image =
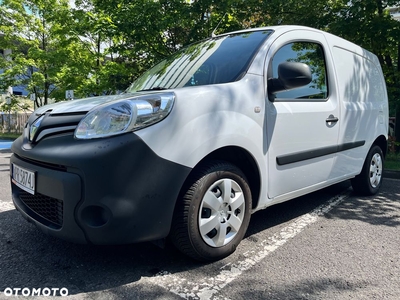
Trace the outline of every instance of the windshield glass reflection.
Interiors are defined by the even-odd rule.
[[[147,90],[158,90],[182,87],[205,85],[233,82],[243,77],[257,51],[272,31],[257,31],[230,35],[210,39],[193,44],[181,50],[169,58],[164,60],[151,69],[147,71],[140,77],[128,88],[127,92],[131,92]]]

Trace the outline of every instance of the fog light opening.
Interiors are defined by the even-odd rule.
[[[111,216],[110,212],[104,208],[99,206],[89,206],[84,208],[81,215],[82,215],[82,219],[88,226],[93,227],[100,227],[105,225],[109,220]]]

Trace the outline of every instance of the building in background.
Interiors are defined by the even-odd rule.
[[[390,14],[395,20],[400,21],[400,7],[390,7],[386,10],[388,10]]]
[[[14,87],[9,87],[8,90],[4,91],[0,91],[0,93],[5,94],[3,93],[8,93],[21,96],[27,96],[28,94],[28,92],[25,86],[12,86]],[[11,49],[0,49],[0,54],[3,58],[7,59],[11,54]],[[4,71],[0,69],[0,74]]]

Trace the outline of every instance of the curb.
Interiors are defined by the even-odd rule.
[[[11,145],[10,148],[0,148],[0,153],[2,154],[7,153],[11,153]],[[5,139],[1,138],[0,141],[1,142],[0,145],[5,146],[1,144],[3,143],[2,142],[8,143],[11,142],[11,143],[15,140],[13,139],[7,139],[7,138]]]
[[[384,170],[383,173],[383,177],[385,178],[396,179],[400,179],[400,171],[394,170]]]

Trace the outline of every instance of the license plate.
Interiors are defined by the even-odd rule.
[[[35,173],[31,171],[21,167],[13,163],[12,168],[12,182],[22,189],[33,195],[35,194]]]

